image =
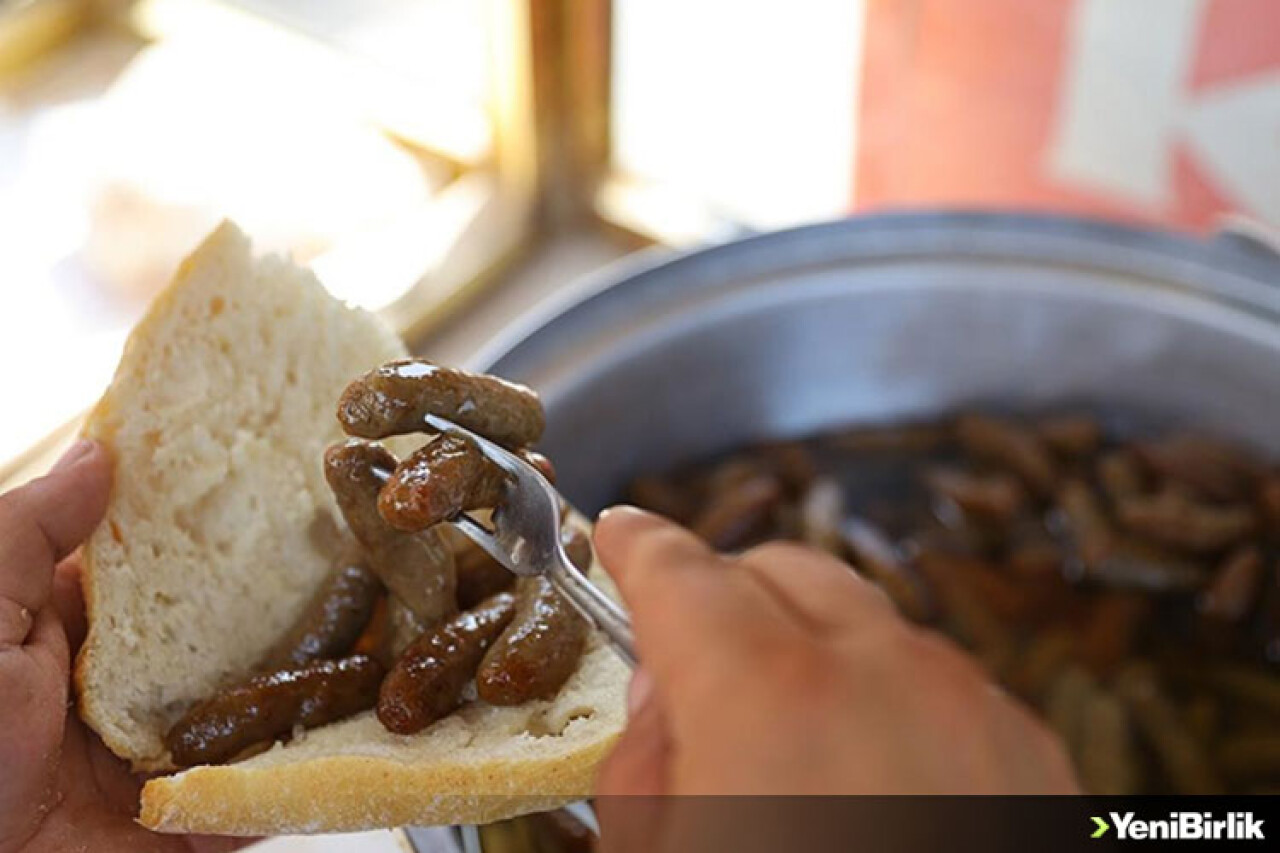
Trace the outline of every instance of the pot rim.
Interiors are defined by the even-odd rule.
[[[500,373],[512,359],[525,364],[556,335],[546,334],[575,315],[620,310],[622,299],[631,303],[658,302],[724,286],[744,274],[754,278],[807,266],[911,260],[1006,261],[1071,267],[1104,274],[1132,276],[1280,322],[1280,254],[1248,233],[1227,227],[1206,238],[1146,226],[1042,211],[957,209],[900,211],[849,216],[682,250],[656,246],[630,254],[562,288],[498,333],[467,362],[470,369]]]

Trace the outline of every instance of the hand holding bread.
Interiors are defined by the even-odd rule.
[[[88,730],[68,704],[71,661],[85,633],[84,611],[80,593],[80,563],[77,549],[98,523],[106,507],[111,469],[104,448],[89,441],[75,444],[48,475],[0,497],[0,765],[7,769],[0,776],[0,853],[85,849],[87,843],[95,850],[212,853],[242,846],[240,839],[158,836],[136,824],[136,807],[141,781]]]

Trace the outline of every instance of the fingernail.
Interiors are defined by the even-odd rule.
[[[597,517],[597,523],[610,518],[624,518],[651,519],[655,517],[654,514],[634,506],[624,504],[609,507],[601,511]]]
[[[649,700],[653,692],[653,681],[648,672],[642,669],[637,669],[633,674],[628,689],[627,702],[628,716],[635,716],[639,711]]]
[[[86,439],[79,439],[68,448],[52,468],[50,472],[56,472],[70,467],[91,453],[96,445],[93,441]]]

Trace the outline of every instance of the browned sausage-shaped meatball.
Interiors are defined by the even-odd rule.
[[[389,670],[407,647],[426,631],[426,627],[411,609],[396,597],[386,594],[381,599],[371,622],[356,644],[354,652],[371,655]]]
[[[1186,726],[1185,722],[1163,689],[1153,669],[1144,662],[1134,662],[1125,667],[1114,680],[1114,688],[1130,712],[1139,732],[1147,742],[1161,764],[1175,793],[1196,795],[1225,793],[1226,788],[1218,772]]]
[[[1096,463],[1096,476],[1103,492],[1113,504],[1144,494],[1148,488],[1148,477],[1141,461],[1135,452],[1128,448],[1121,448],[1104,453]]]
[[[557,591],[545,577],[526,577],[519,581],[515,618],[485,655],[476,677],[477,692],[480,698],[494,705],[517,705],[535,699],[549,699],[555,696],[577,668],[587,638],[587,624],[580,614]]]
[[[393,595],[405,603],[426,625],[434,625],[455,612],[455,580],[452,554],[433,530],[410,534],[394,529],[383,520],[377,509],[378,492],[396,466],[395,457],[381,445],[357,440],[329,447],[325,454],[325,475],[348,526],[365,550],[370,567],[381,579]]]
[[[944,499],[953,503],[963,511],[979,520],[1007,524],[1023,510],[1025,503],[1025,492],[1019,480],[1008,474],[976,475],[956,468],[940,467],[926,471],[925,480],[931,492]]]
[[[1266,533],[1274,540],[1280,540],[1280,474],[1273,474],[1260,484],[1257,497],[1261,513],[1266,529]]]
[[[1045,444],[1037,434],[1028,427],[1009,421],[983,415],[963,415],[957,422],[957,437],[963,449],[968,453],[1006,468],[1017,474],[1034,493],[1046,499],[1053,493],[1057,478],[1054,462]]]
[[[1220,564],[1211,581],[1197,601],[1198,609],[1203,616],[1223,622],[1236,623],[1247,617],[1254,607],[1265,569],[1264,559],[1261,550],[1252,544],[1235,550]]]
[[[727,487],[712,495],[705,506],[691,524],[691,530],[717,551],[728,552],[745,547],[766,530],[783,497],[781,486],[777,478],[768,473],[750,477],[739,485]]]
[[[1171,548],[1196,553],[1220,551],[1236,544],[1256,531],[1257,521],[1253,507],[1247,504],[1209,504],[1196,501],[1180,490],[1169,488],[1153,495],[1123,499],[1117,503],[1116,514],[1121,523],[1134,533]]]
[[[999,618],[991,604],[972,583],[969,574],[964,569],[963,559],[939,552],[923,551],[914,562],[929,583],[953,632],[970,647],[992,673],[1002,674],[1012,662],[1016,651],[1016,639],[1012,627]]]
[[[264,669],[274,670],[293,665],[301,665],[314,660],[340,657],[350,652],[370,621],[383,588],[378,578],[356,559],[358,555],[352,554],[332,572],[293,627],[267,658]]]
[[[517,451],[517,455],[533,467],[550,483],[554,485],[557,477],[553,463],[544,455],[535,451],[525,448]]]
[[[1191,488],[1199,494],[1214,500],[1226,501],[1246,498],[1255,480],[1264,473],[1254,460],[1238,449],[1224,443],[1201,435],[1183,433],[1171,435],[1155,441],[1140,442],[1135,445],[1135,450],[1144,463],[1156,472],[1172,481]]]
[[[632,480],[628,487],[626,498],[629,503],[687,525],[696,511],[695,496],[687,489],[667,478],[655,475],[642,475]]]
[[[415,612],[394,595],[388,598],[388,615],[389,629],[387,637],[386,651],[380,658],[388,663],[389,668],[406,649],[430,627],[419,618]]]
[[[511,589],[515,584],[516,576],[479,547],[470,544],[454,555],[457,574],[457,597],[459,609],[464,610],[471,609],[486,599],[498,593]]]
[[[368,656],[353,656],[344,659],[317,661],[299,667],[257,676],[245,682],[223,690],[189,710],[166,734],[165,743],[177,766],[225,762],[250,746],[288,734],[296,726],[317,727],[373,707],[384,672],[382,666]]]
[[[1086,572],[1093,572],[1113,551],[1116,537],[1100,500],[1087,483],[1078,479],[1069,479],[1060,487],[1057,497],[1059,507],[1065,520],[1076,554],[1084,566]]]
[[[1155,593],[1181,593],[1200,588],[1206,579],[1206,571],[1201,563],[1139,539],[1119,538],[1103,560],[1088,568],[1088,579],[1104,586],[1116,589],[1143,589]]]
[[[352,653],[373,656],[388,669],[394,662],[394,657],[388,656],[392,647],[391,639],[392,627],[390,608],[391,596],[385,593],[377,601],[369,622],[353,647]]]
[[[882,588],[905,616],[915,621],[927,621],[933,617],[936,607],[933,595],[914,569],[903,560],[897,548],[877,526],[858,516],[848,515],[841,527],[842,537],[855,565]]]
[[[418,449],[399,465],[379,493],[378,508],[381,516],[388,524],[402,531],[424,530],[468,510],[494,507],[501,501],[504,473],[487,459],[473,442],[455,435],[443,435]]]
[[[1134,654],[1135,641],[1152,609],[1150,597],[1146,593],[1124,592],[1108,592],[1098,597],[1093,603],[1089,615],[1079,628],[1076,657],[1098,677],[1107,679],[1126,660]]]
[[[490,645],[511,621],[515,611],[515,598],[509,593],[499,593],[474,609],[459,614],[447,622],[427,631],[407,649],[383,681],[377,703],[377,716],[386,729],[397,734],[410,734],[420,731],[450,713],[460,704],[463,691]]]
[[[428,431],[422,419],[429,413],[439,416],[506,446],[514,448],[535,444],[545,427],[545,417],[537,395],[526,387],[497,378],[438,366],[419,358],[388,363],[371,371],[353,382],[343,392],[338,405],[338,417],[347,434],[373,439],[400,434]]]
[[[589,536],[584,530],[575,527],[562,530],[561,538],[566,554],[575,567],[584,573],[589,571],[593,562],[593,551]]]
[[[1259,607],[1257,632],[1260,640],[1264,657],[1273,664],[1280,662],[1280,566],[1272,567],[1272,577],[1264,586]],[[1273,705],[1280,714],[1280,678],[1275,681],[1276,688],[1273,695],[1275,700]]]
[[[1035,430],[1042,442],[1054,452],[1064,457],[1073,458],[1086,456],[1095,452],[1102,443],[1102,427],[1096,418],[1086,415],[1064,414],[1042,418],[1035,426]]]

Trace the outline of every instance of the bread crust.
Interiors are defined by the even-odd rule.
[[[140,822],[152,830],[175,833],[207,833],[246,836],[351,831],[410,825],[481,824],[560,806],[589,796],[598,764],[607,755],[617,737],[616,733],[554,758],[415,764],[380,757],[344,756],[307,760],[290,765],[251,769],[236,765],[203,767],[149,781],[143,789]]]

